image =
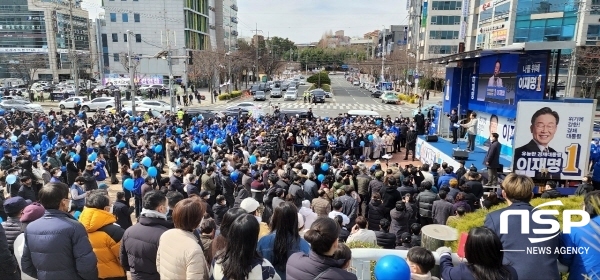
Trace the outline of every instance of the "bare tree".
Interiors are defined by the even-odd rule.
[[[10,72],[14,73],[17,77],[22,79],[29,85],[34,79],[38,70],[48,68],[48,60],[47,55],[43,54],[19,54],[16,58],[12,57],[11,58],[5,57],[1,60],[4,62],[7,62],[8,68]]]
[[[582,83],[583,88],[582,93],[582,97],[586,98],[591,96],[595,92],[597,84],[600,80],[597,78],[600,74],[600,46],[587,46],[583,47],[579,47],[576,51],[576,61],[578,70],[578,74],[582,74],[585,79]]]
[[[286,63],[286,62],[271,54],[263,54],[260,58],[258,62],[259,64],[259,68],[263,68],[262,69],[267,75],[272,76],[273,72],[274,72]]]
[[[207,81],[209,85],[209,93],[211,96],[211,102],[213,101],[212,86],[214,83],[214,75],[215,71],[220,71],[221,67],[221,59],[223,55],[217,52],[206,50],[193,50],[192,53],[192,64],[188,64],[188,69],[187,71],[189,79],[193,82],[197,83],[202,80]]]

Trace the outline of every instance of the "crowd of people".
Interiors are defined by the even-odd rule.
[[[505,178],[501,192],[484,197],[482,177],[475,167],[454,169],[446,163],[416,166],[382,162],[385,154],[414,150],[413,142],[421,127],[420,120],[387,117],[380,120],[342,115],[336,118],[266,116],[229,118],[193,116],[183,112],[176,114],[165,113],[161,120],[145,115],[98,113],[91,115],[52,111],[48,114],[31,116],[12,112],[0,112],[0,128],[4,133],[0,140],[0,180],[7,191],[0,214],[4,221],[0,230],[0,279],[126,279],[126,271],[135,279],[357,279],[349,270],[352,253],[346,244],[359,241],[383,248],[408,250],[407,260],[413,279],[436,279],[430,273],[436,262],[433,253],[421,247],[421,228],[431,224],[446,224],[469,212],[503,203],[518,209],[534,209],[528,203],[532,196],[533,184],[530,178],[512,174]],[[584,256],[558,255],[530,256],[507,250],[523,245],[527,235],[499,235],[498,210],[487,214],[485,226],[470,230],[465,249],[467,262],[454,267],[447,247],[438,248],[442,279],[558,279],[557,258],[577,273],[590,275],[598,266],[599,254]],[[559,246],[558,240],[584,247],[585,235],[570,233],[551,239],[547,246]],[[586,191],[586,208],[595,223],[600,222],[593,204],[600,202],[600,193]],[[116,198],[109,195],[108,188],[117,189]],[[547,268],[542,273],[534,268],[540,264]]]

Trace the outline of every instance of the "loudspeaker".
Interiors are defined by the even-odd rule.
[[[457,160],[467,160],[469,155],[469,153],[467,151],[463,150],[453,150],[453,152],[452,157]]]
[[[438,142],[438,136],[436,135],[426,135],[425,139],[427,143],[428,142]]]

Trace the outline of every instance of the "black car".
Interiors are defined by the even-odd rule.
[[[299,109],[295,110],[287,109],[282,109],[280,112],[280,118],[284,118],[284,116],[287,116],[288,118],[297,117],[301,120],[309,118],[308,117],[308,109]],[[313,118],[318,118],[318,117],[313,114]]]
[[[326,95],[324,91],[320,89],[316,89],[311,92],[312,97],[312,103],[325,103],[325,95]]]
[[[242,108],[232,108],[221,112],[221,114],[225,115],[227,117],[231,117],[246,116],[250,114],[250,111]]]
[[[377,91],[371,93],[371,97],[378,98],[380,98],[383,93],[383,92],[379,90],[375,90]]]
[[[256,92],[257,91],[261,90],[259,86],[260,85],[253,85],[250,87],[250,91],[253,96]]]
[[[195,117],[200,115],[205,119],[214,118],[217,114],[217,112],[215,111],[199,108],[190,107],[185,110],[190,116]]]

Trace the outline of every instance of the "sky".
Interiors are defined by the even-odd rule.
[[[346,36],[362,38],[365,33],[375,30],[381,30],[384,26],[408,24],[408,20],[406,8],[406,0],[384,0],[370,1],[348,0],[301,0],[297,1],[285,0],[238,0],[238,31],[241,37],[252,37],[255,29],[262,30],[262,36],[277,36],[290,39],[296,43],[308,43],[318,41],[325,32],[330,31],[344,30]]]

